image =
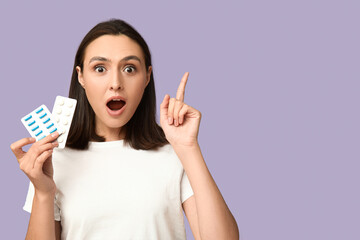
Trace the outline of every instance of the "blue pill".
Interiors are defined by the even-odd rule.
[[[49,118],[43,122],[45,124],[50,121],[50,118]]]
[[[27,121],[33,117],[30,115],[24,120]]]
[[[52,127],[53,125],[54,127],[54,123],[52,123],[46,128],[48,129]]]
[[[40,126],[37,126],[31,130],[34,131],[38,129],[39,127]]]
[[[46,137],[45,136],[44,134],[42,137],[37,140],[40,140]]]
[[[44,118],[47,114],[48,113],[44,113],[41,117],[40,115],[40,119]]]
[[[53,130],[49,132],[52,133],[56,131],[58,129],[56,128]]]
[[[43,112],[43,108],[41,108],[37,111],[36,112],[38,115],[42,110]]]
[[[28,126],[32,126],[35,122],[35,120],[33,121],[32,122],[28,124]]]
[[[41,130],[34,136],[38,136],[44,131]]]

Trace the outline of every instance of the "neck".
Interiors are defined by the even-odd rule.
[[[121,140],[125,138],[125,129],[124,127],[118,128],[102,128],[96,127],[96,133],[100,136],[104,137],[106,142],[113,141]]]

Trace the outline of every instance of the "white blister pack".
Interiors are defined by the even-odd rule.
[[[22,122],[32,137],[33,137],[38,141],[56,131],[60,134],[57,140],[59,144],[58,148],[63,148],[65,147],[72,120],[76,106],[77,100],[61,96],[57,96],[54,105],[52,113],[49,112],[48,108],[44,105],[42,105],[21,119]]]
[[[58,130],[57,125],[54,121],[53,122],[52,115],[44,104],[40,106],[33,111],[21,119],[22,122],[32,137],[33,137],[38,141],[50,134]]]
[[[59,148],[64,148],[65,146],[68,135],[73,117],[75,110],[77,102],[77,100],[61,96],[57,96],[54,105],[52,113],[54,120],[58,127],[58,131],[60,135],[57,140],[59,144]]]

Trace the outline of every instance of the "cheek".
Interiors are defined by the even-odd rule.
[[[101,96],[102,91],[103,93],[104,86],[102,85],[105,85],[100,83],[102,82],[97,81],[93,81],[95,80],[88,77],[86,79],[84,76],[85,88],[85,92],[88,100],[90,104],[93,108],[96,108],[96,105],[98,105],[103,102],[98,100]]]
[[[88,73],[86,74],[84,74],[84,78],[85,88],[90,90],[88,91],[91,91],[92,90],[100,87],[104,81],[95,77]]]
[[[144,83],[139,81],[131,87],[131,92],[128,92],[128,94],[132,96],[133,102],[137,106],[140,102],[142,98],[145,89],[145,85]]]

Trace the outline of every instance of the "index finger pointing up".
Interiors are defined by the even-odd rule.
[[[186,72],[183,76],[181,80],[180,84],[177,90],[176,99],[182,101],[184,101],[185,88],[189,74],[189,72]]]

